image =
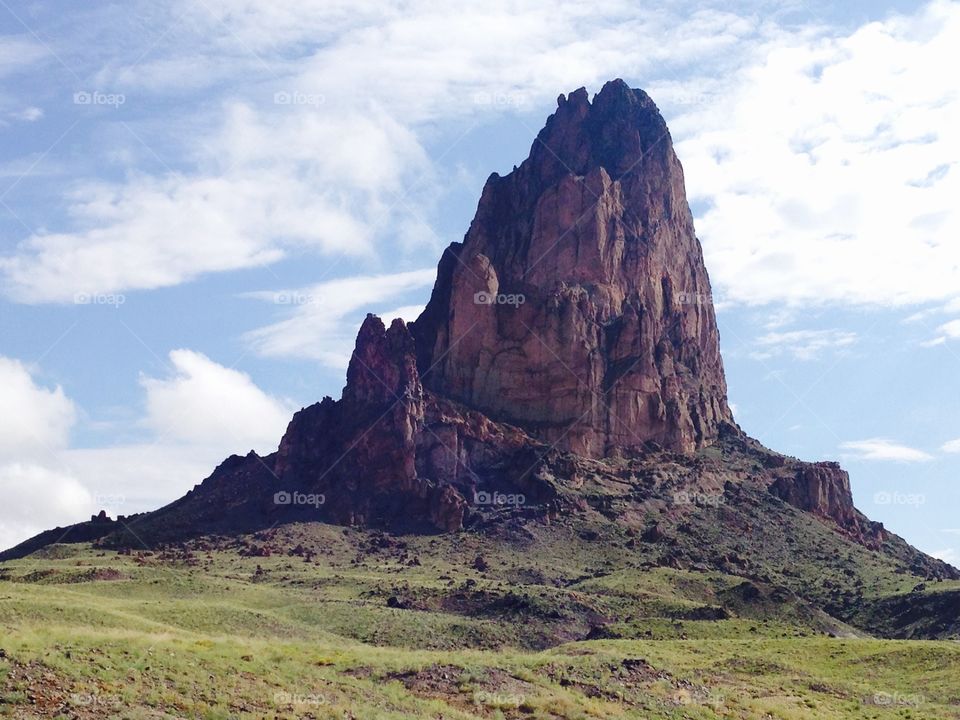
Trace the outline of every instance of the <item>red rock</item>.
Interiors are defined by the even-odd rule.
[[[721,422],[731,421],[709,281],[685,196],[683,174],[664,121],[648,95],[613,80],[590,103],[583,88],[563,99],[534,144],[528,159],[506,177],[490,176],[465,241],[450,246],[440,263],[437,283],[426,311],[412,327],[425,387],[442,396],[455,399],[496,419],[518,425],[539,439],[584,456],[597,457],[639,450],[652,440],[664,448],[686,452],[714,442]]]

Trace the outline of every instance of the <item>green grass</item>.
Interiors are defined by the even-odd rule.
[[[960,718],[960,644],[829,637],[820,625],[822,618],[799,600],[771,605],[739,605],[730,598],[743,579],[715,572],[636,567],[600,549],[586,556],[571,542],[492,542],[473,535],[402,538],[392,548],[370,550],[372,535],[325,526],[295,527],[250,541],[286,548],[302,543],[317,553],[310,563],[297,556],[243,557],[225,542],[208,552],[194,548],[193,555],[126,556],[81,545],[50,548],[41,555],[2,565],[0,596],[0,715],[13,718],[448,718],[603,718],[789,720],[804,718],[896,719]],[[718,619],[687,619],[706,608],[724,608]],[[483,554],[490,568],[476,571],[472,559]]]

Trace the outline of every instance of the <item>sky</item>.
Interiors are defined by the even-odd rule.
[[[960,2],[669,1],[435,3],[347,0],[178,0],[112,3],[0,0],[0,533],[3,548],[42,530],[82,520],[103,507],[112,515],[148,510],[181,496],[231,453],[274,451],[292,412],[340,390],[356,331],[366,312],[413,320],[427,301],[441,250],[466,232],[487,175],[519,165],[560,94],[620,77],[651,94],[670,125],[714,290],[731,400],[740,426],[771,448],[808,460],[839,460],[850,472],[857,507],[927,552],[960,565],[960,164]]]

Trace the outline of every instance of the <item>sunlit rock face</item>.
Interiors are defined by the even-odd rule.
[[[731,420],[710,285],[685,193],[683,174],[665,122],[650,97],[618,80],[607,83],[591,104],[584,88],[558,100],[558,107],[534,143],[529,158],[506,177],[489,177],[465,241],[449,247],[440,263],[438,279],[428,307],[412,328],[424,387],[523,428],[537,438],[566,450],[594,458],[638,450],[651,444],[686,453],[715,441],[721,423]]]

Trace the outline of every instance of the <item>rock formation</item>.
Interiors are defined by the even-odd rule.
[[[546,442],[587,457],[636,452],[651,443],[687,453],[714,441],[721,423],[731,421],[710,286],[685,194],[683,174],[664,121],[650,97],[618,80],[606,84],[591,104],[584,89],[559,98],[558,107],[534,143],[529,158],[506,177],[490,176],[465,240],[448,248],[440,264],[437,283],[427,309],[413,327],[424,385],[429,389],[522,428]]]
[[[753,497],[742,517],[770,512],[792,515],[799,509],[860,544],[894,553],[926,576],[948,576],[951,571],[890,535],[854,509],[847,474],[831,463],[809,464],[771,452],[746,436],[734,423],[729,407],[709,281],[685,196],[683,174],[662,116],[646,93],[613,80],[590,102],[583,88],[563,98],[534,143],[528,159],[506,177],[490,176],[466,238],[444,251],[429,305],[413,325],[368,316],[360,329],[341,400],[325,399],[295,414],[275,454],[230,457],[186,496],[155,512],[113,522],[105,517],[41,535],[0,556],[16,557],[53,542],[101,539],[125,546],[171,541],[198,535],[256,531],[283,523],[313,520],[410,532],[452,531],[507,519],[538,518],[547,522],[565,512],[599,513],[624,525],[645,543],[667,537],[661,526],[643,526],[651,512],[680,527],[697,504],[677,502],[686,487],[706,497]]]

